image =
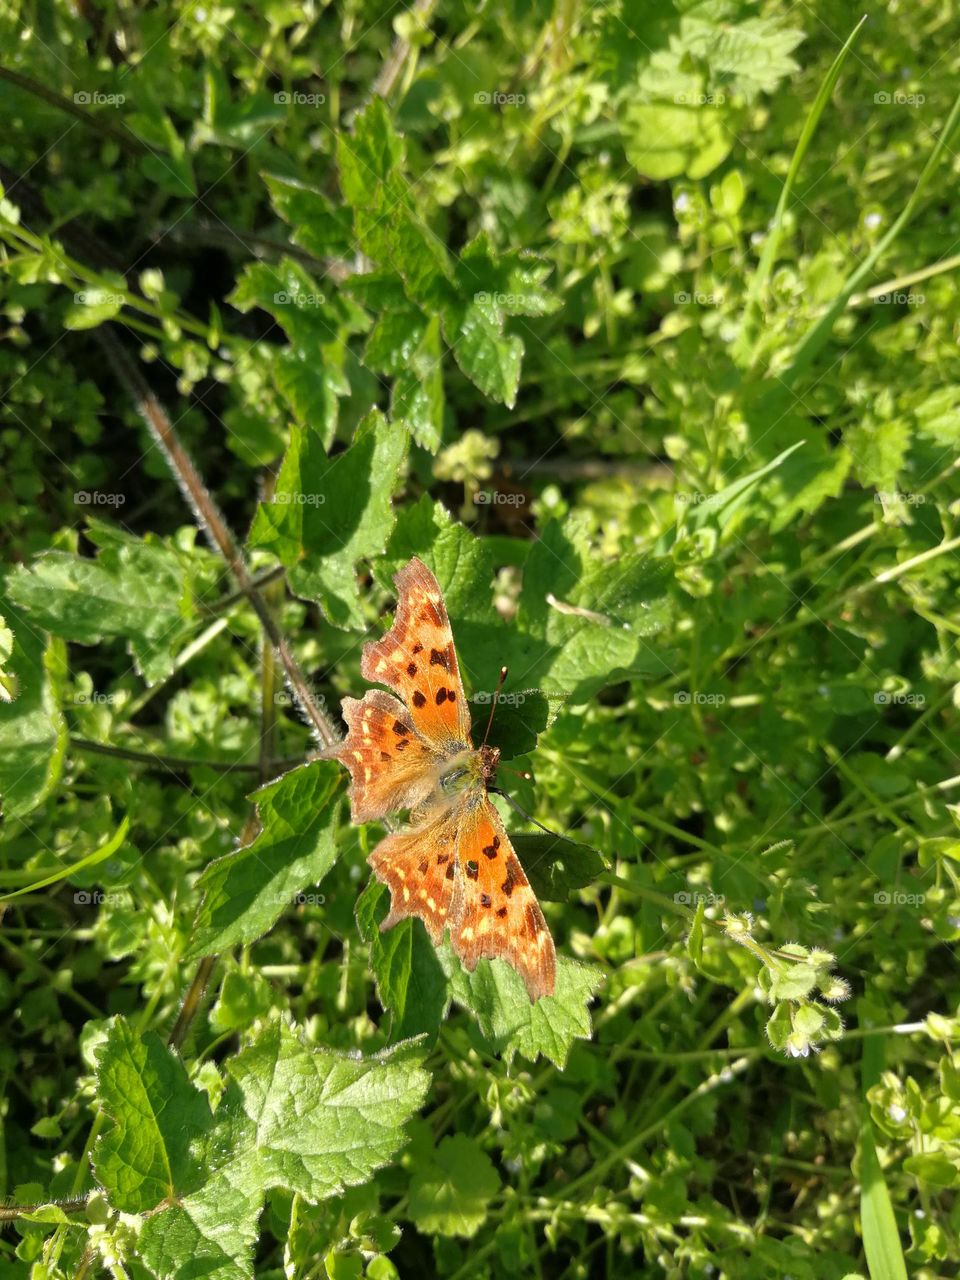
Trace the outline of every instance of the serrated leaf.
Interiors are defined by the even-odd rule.
[[[501,960],[481,960],[472,974],[464,970],[446,944],[438,952],[447,973],[453,998],[475,1015],[482,1034],[509,1063],[518,1053],[534,1063],[542,1054],[562,1070],[575,1039],[590,1039],[592,1031],[588,1004],[604,981],[604,974],[596,967],[582,965],[564,957],[558,957],[555,994],[531,1004],[522,980],[512,968]]]
[[[461,1133],[441,1140],[426,1168],[417,1168],[410,1183],[408,1214],[419,1230],[425,1233],[469,1238],[475,1235],[486,1219],[488,1205],[500,1189],[500,1181],[493,1163],[475,1140]]]
[[[352,246],[351,236],[352,228],[349,210],[340,205],[334,205],[324,193],[293,177],[265,174],[264,180],[274,207],[281,218],[291,226],[291,237],[294,243],[320,258],[330,255],[344,255],[350,253]]]
[[[365,624],[356,577],[356,562],[382,553],[394,523],[392,496],[406,451],[406,434],[401,425],[389,422],[376,410],[363,420],[349,449],[329,458],[316,434],[293,427],[290,445],[280,472],[272,502],[259,504],[250,535],[250,545],[271,550],[288,568],[288,580],[295,593],[318,602],[333,625],[361,629]]]
[[[441,442],[444,412],[444,402],[440,324],[434,316],[427,325],[407,367],[398,371],[393,384],[391,406],[392,415],[406,425],[415,441],[430,452],[436,452]]]
[[[195,1155],[194,1144],[214,1127],[207,1097],[192,1085],[181,1062],[152,1031],[141,1038],[123,1018],[115,1018],[98,1051],[98,1098],[110,1122],[96,1145],[93,1161],[95,1174],[114,1208],[130,1213],[142,1213],[165,1201],[196,1191],[205,1180]]]
[[[205,1093],[192,1086],[179,1059],[152,1032],[140,1038],[122,1018],[116,1018],[98,1048],[98,1095],[109,1121],[94,1151],[94,1170],[111,1206],[145,1215],[139,1238],[139,1257],[158,1280],[180,1280],[189,1273],[224,1280],[253,1280],[252,1248],[265,1192],[283,1186],[312,1203],[363,1182],[394,1155],[404,1141],[403,1126],[424,1101],[429,1080],[421,1065],[421,1052],[410,1042],[373,1057],[346,1057],[324,1048],[304,1044],[285,1022],[272,1023],[255,1042],[224,1063],[228,1083],[214,1113]]]
[[[342,781],[340,768],[331,761],[315,761],[293,770],[255,792],[261,830],[250,844],[211,863],[197,882],[204,894],[186,955],[189,959],[219,953],[239,943],[249,943],[266,932],[303,889],[317,885],[335,861]]]
[[[394,1040],[426,1033],[433,1039],[437,1034],[449,1002],[447,979],[434,947],[422,926],[409,917],[381,934],[379,923],[387,914],[388,890],[376,880],[371,881],[357,903],[356,920],[361,936],[370,947],[370,960],[381,1005],[392,1014],[391,1036]]]
[[[506,335],[481,301],[448,306],[443,316],[444,334],[462,371],[485,395],[510,408],[515,404],[524,346],[517,335]]]
[[[67,740],[67,729],[61,709],[58,689],[64,673],[66,660],[65,644],[57,638],[44,636],[10,601],[2,600],[3,612],[14,631],[4,629],[9,639],[8,679],[15,694],[14,699],[0,698],[0,812],[9,818],[26,816],[50,795],[60,776]]]
[[[565,902],[571,894],[593,882],[604,869],[604,860],[597,851],[584,844],[558,836],[538,833],[511,833],[510,839],[538,898],[548,901]]]
[[[95,560],[55,549],[41,554],[29,568],[18,567],[7,581],[11,598],[29,614],[30,623],[78,644],[93,645],[105,639],[123,639],[148,685],[168,677],[175,668],[176,652],[198,623],[193,597],[199,588],[209,586],[212,571],[202,559],[189,557],[160,542],[142,540],[91,521],[90,536],[102,545]]]

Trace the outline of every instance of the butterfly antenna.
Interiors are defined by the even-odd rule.
[[[570,836],[555,832],[529,815],[515,799],[506,792],[498,788],[489,788],[491,792],[504,798],[522,817],[545,833],[557,839],[561,839],[588,849],[602,857],[601,853],[593,847],[581,841],[572,840]]]
[[[490,715],[489,716],[483,740],[481,746],[485,746],[492,726],[493,719],[500,693],[504,684],[508,671],[507,666],[501,666],[498,684],[493,696]]]

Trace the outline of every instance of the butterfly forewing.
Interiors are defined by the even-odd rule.
[[[435,753],[416,732],[406,708],[393,696],[381,690],[369,690],[362,699],[343,698],[342,712],[348,727],[347,737],[339,744],[320,755],[337,759],[349,769],[351,776],[349,792],[352,820],[357,823],[375,820],[402,809],[413,809],[429,796],[436,786],[439,761]]]
[[[440,587],[431,571],[415,556],[396,576],[398,603],[393,627],[378,641],[365,645],[360,669],[365,679],[386,685],[398,693],[407,705],[416,730],[431,747],[447,756],[470,745],[470,721],[451,630]]]

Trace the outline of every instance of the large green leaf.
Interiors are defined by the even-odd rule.
[[[314,1202],[361,1183],[392,1158],[404,1142],[403,1126],[424,1101],[429,1080],[421,1065],[421,1053],[412,1041],[372,1057],[347,1057],[305,1042],[284,1022],[273,1022],[251,1044],[225,1063],[226,1087],[216,1107],[190,1081],[179,1059],[151,1032],[141,1038],[122,1017],[112,1020],[97,1052],[98,1097],[108,1121],[92,1155],[96,1177],[110,1206],[141,1217],[139,1255],[157,1280],[181,1280],[188,1275],[214,1276],[219,1280],[247,1280],[254,1275],[252,1249],[265,1193],[272,1187],[285,1187]]]
[[[216,954],[236,944],[253,941],[271,927],[284,910],[295,904],[297,893],[318,884],[336,859],[336,834],[339,818],[342,771],[334,761],[316,761],[293,770],[255,793],[261,831],[250,844],[211,863],[197,882],[204,895],[188,949],[188,957]]]

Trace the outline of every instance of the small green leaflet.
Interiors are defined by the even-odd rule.
[[[151,1032],[141,1038],[123,1018],[114,1018],[97,1051],[98,1098],[108,1121],[92,1155],[95,1175],[111,1207],[143,1216],[139,1237],[139,1255],[156,1280],[179,1280],[189,1272],[221,1280],[250,1280],[254,1276],[252,1250],[266,1190],[284,1186],[313,1203],[362,1182],[393,1157],[405,1141],[403,1126],[424,1103],[429,1083],[420,1048],[412,1041],[372,1057],[348,1057],[304,1042],[286,1022],[273,1022],[255,1041],[225,1063],[225,1089],[214,1111],[206,1093],[192,1085],[180,1060]]]
[[[425,1168],[418,1164],[410,1184],[409,1216],[419,1229],[425,1233],[467,1237],[474,1236],[486,1219],[488,1205],[500,1188],[500,1180],[492,1161],[476,1140],[460,1133],[441,1140]]]
[[[342,772],[334,761],[315,761],[293,770],[254,793],[262,829],[252,843],[211,863],[197,882],[204,894],[186,958],[215,954],[237,944],[251,942],[269,930],[283,911],[294,904],[297,893],[318,883],[334,863],[337,851],[336,834],[339,822]]]

